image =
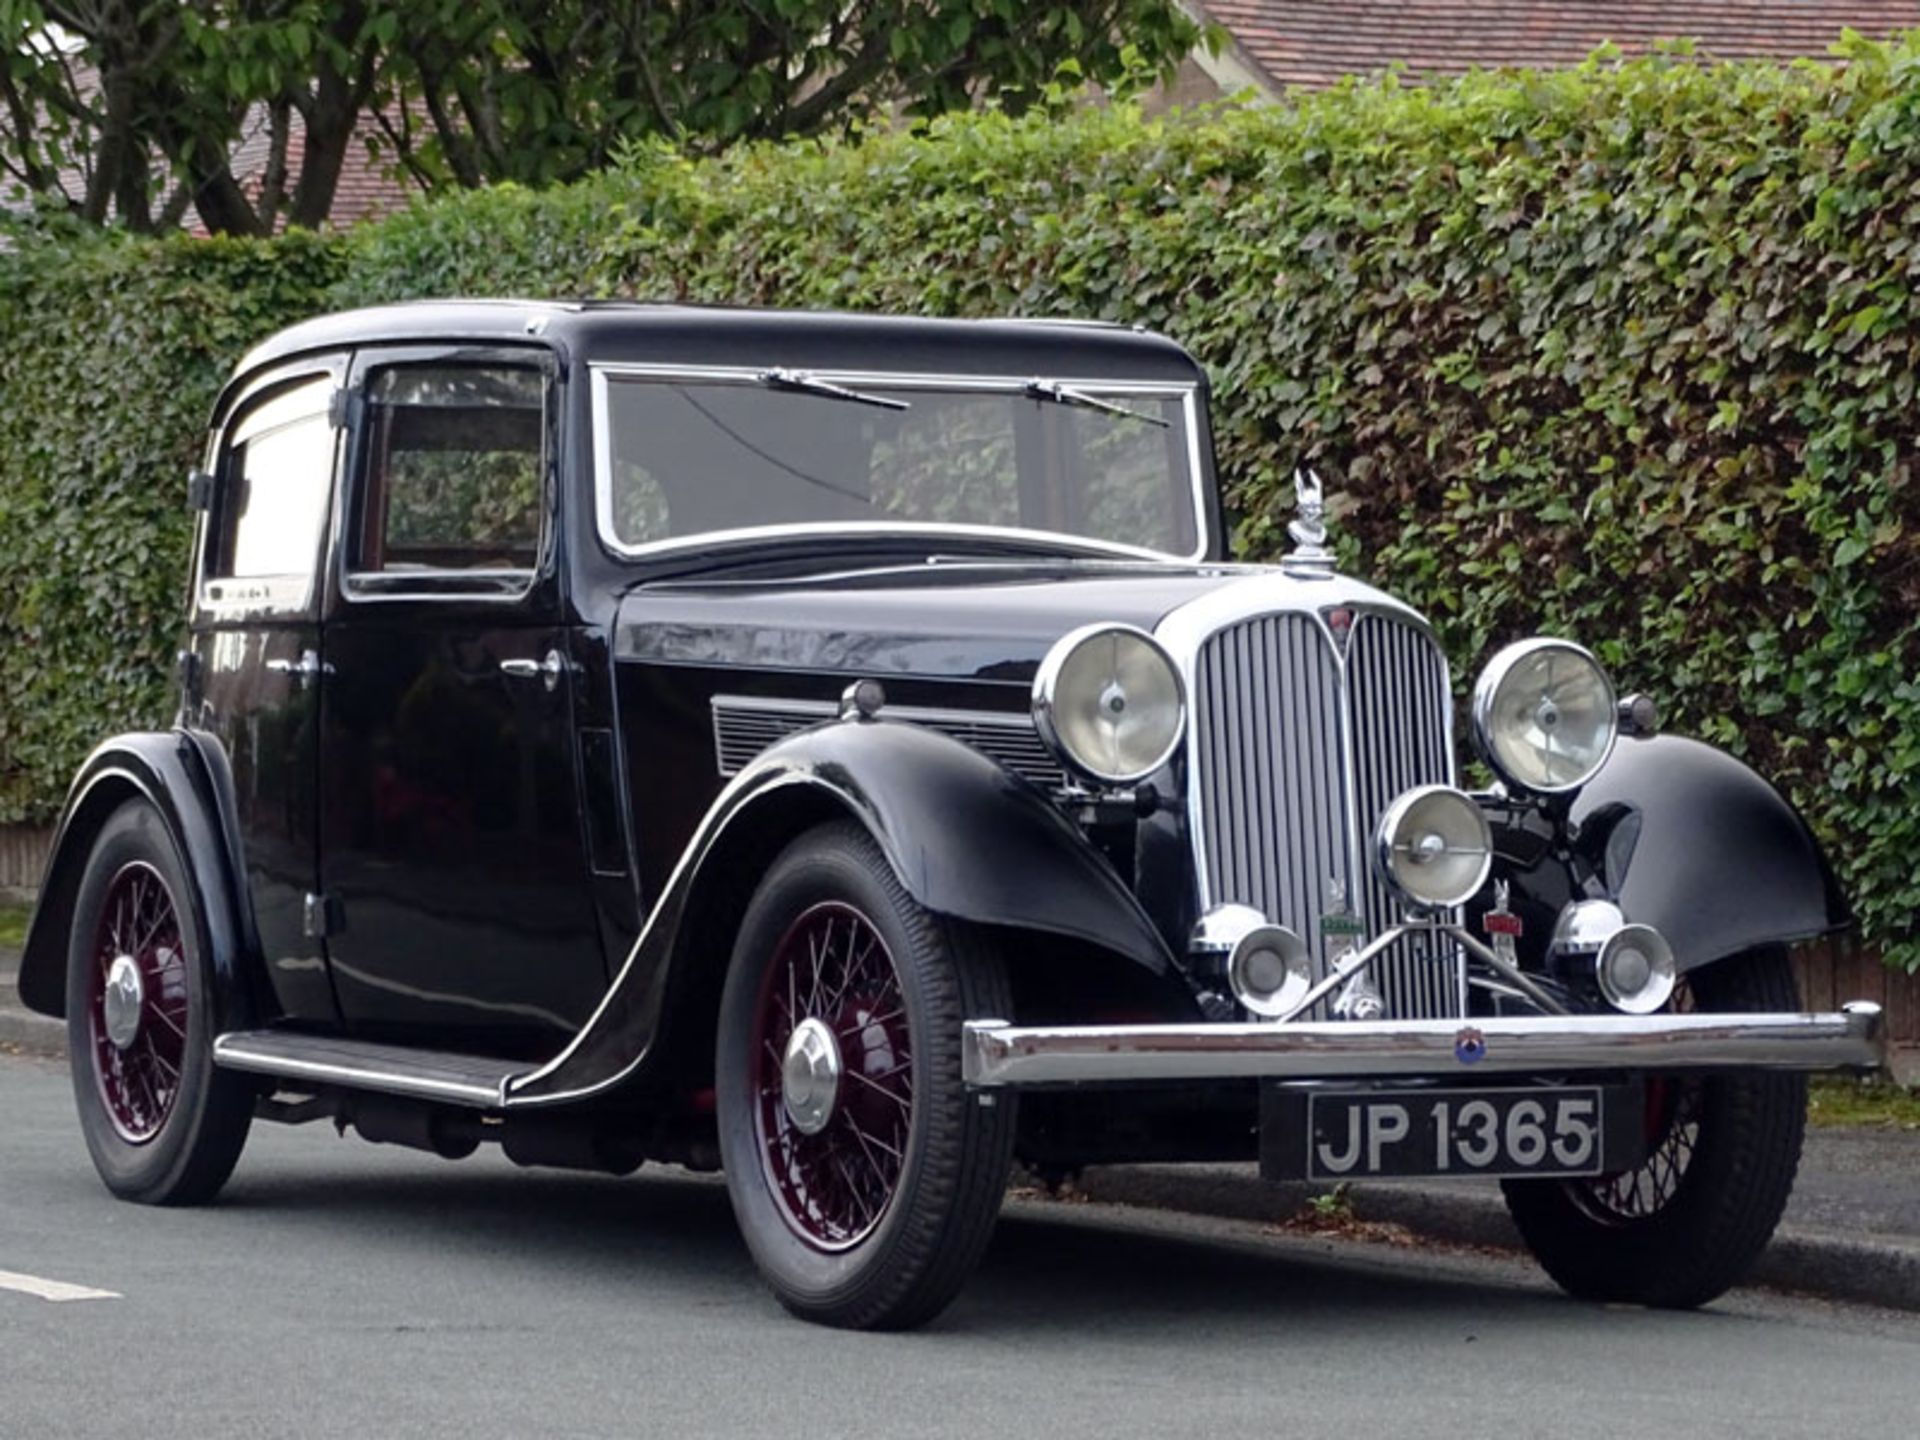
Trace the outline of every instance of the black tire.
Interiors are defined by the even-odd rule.
[[[1509,1181],[1502,1184],[1509,1210],[1525,1242],[1550,1276],[1568,1293],[1582,1299],[1682,1309],[1704,1305],[1741,1281],[1770,1239],[1786,1206],[1801,1154],[1807,1099],[1805,1076],[1778,1072],[1749,1072],[1706,1077],[1655,1078],[1649,1081],[1650,1154],[1637,1171],[1590,1181]],[[1693,1009],[1705,1013],[1797,1010],[1797,989],[1785,948],[1769,947],[1717,962],[1683,979]]]
[[[763,1276],[786,1308],[803,1318],[850,1329],[903,1329],[931,1320],[953,1300],[988,1244],[1010,1171],[1014,1129],[1012,1097],[971,1095],[961,1082],[962,1019],[1006,1015],[1010,996],[1000,959],[975,933],[942,924],[908,896],[868,833],[851,823],[821,826],[796,840],[768,869],[745,913],[721,1000],[716,1051],[716,1103],[722,1161],[740,1230]],[[822,1090],[835,1097],[817,1135],[801,1133],[774,1063],[805,1019],[822,1018],[835,1037],[834,1057],[862,1053],[843,1063],[885,1083],[854,1086],[851,1072]],[[815,981],[813,997],[802,994],[803,974],[787,1000],[779,978],[798,974],[787,957],[819,941],[828,981]],[[884,950],[860,949],[863,919]],[[844,925],[844,956],[835,960],[834,925]],[[836,972],[838,995],[822,1000]],[[885,989],[889,967],[897,989]]]
[[[156,1205],[187,1205],[210,1201],[229,1178],[246,1140],[253,1112],[254,1084],[246,1077],[212,1066],[212,978],[206,942],[191,902],[186,869],[159,814],[144,801],[129,801],[108,818],[97,836],[79,883],[69,936],[66,999],[70,1066],[82,1132],[96,1168],[110,1191],[124,1199]],[[129,1044],[116,1046],[106,1032],[103,983],[112,961],[124,953],[142,973],[140,1021]],[[174,918],[156,918],[162,899]]]

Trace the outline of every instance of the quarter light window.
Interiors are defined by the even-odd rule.
[[[208,598],[295,607],[308,605],[328,507],[337,436],[326,414],[335,381],[329,376],[306,382],[271,397],[244,414],[229,436],[219,505],[206,567]]]
[[[367,461],[351,566],[358,578],[427,572],[531,572],[538,559],[545,438],[543,373],[530,367],[435,365],[392,367],[375,372],[367,388]]]

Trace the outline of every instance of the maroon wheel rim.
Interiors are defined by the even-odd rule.
[[[179,915],[167,883],[151,865],[136,860],[121,868],[109,883],[96,926],[88,988],[88,1042],[98,1091],[114,1130],[129,1144],[144,1144],[161,1132],[177,1101],[183,1072],[189,1007],[186,963]]]
[[[799,915],[776,946],[758,995],[751,1081],[758,1148],[765,1178],[789,1227],[807,1244],[825,1251],[844,1251],[870,1236],[887,1214],[899,1187],[909,1143],[913,1106],[911,1038],[897,967],[878,929],[858,909],[840,902],[824,902]],[[796,1066],[807,1077],[795,1084]]]
[[[1653,1218],[1674,1201],[1681,1189],[1699,1146],[1704,1105],[1704,1081],[1696,1076],[1652,1076],[1646,1081],[1643,1123],[1646,1154],[1639,1167],[1570,1183],[1577,1203],[1591,1218],[1615,1227]],[[1692,992],[1683,979],[1666,1008],[1670,1012],[1688,1013],[1694,1010]]]

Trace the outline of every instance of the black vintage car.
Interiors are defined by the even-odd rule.
[[[223,1186],[254,1118],[337,1125],[458,1158],[491,1141],[517,1162],[627,1172],[649,1159],[725,1170],[742,1233],[778,1298],[802,1316],[855,1327],[916,1324],[949,1302],[985,1247],[1015,1157],[1048,1174],[1100,1161],[1254,1159],[1273,1177],[1498,1176],[1539,1259],[1575,1295],[1666,1305],[1701,1304],[1738,1279],[1780,1217],[1800,1150],[1805,1070],[1881,1063],[1878,1011],[1800,1012],[1785,944],[1844,925],[1847,911],[1807,827],[1760,777],[1706,745],[1654,734],[1655,714],[1570,642],[1528,639],[1491,658],[1464,713],[1497,785],[1458,789],[1451,673],[1420,614],[1332,568],[1312,479],[1302,476],[1294,552],[1275,569],[1228,563],[1201,369],[1165,338],[1097,324],[933,321],[608,304],[449,302],[366,310],[295,326],[246,356],[213,415],[175,728],[106,741],[75,780],[21,966],[25,1002],[66,1020],[84,1138],[109,1188],[149,1204],[207,1201]]]

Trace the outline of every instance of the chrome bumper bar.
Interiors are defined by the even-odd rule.
[[[1018,1027],[999,1020],[969,1021],[964,1026],[963,1075],[969,1086],[988,1088],[1221,1080],[1422,1077],[1457,1079],[1469,1075],[1754,1068],[1790,1070],[1879,1069],[1887,1062],[1882,1012],[1876,1004],[1858,1001],[1828,1013],[1570,1015],[1431,1020]]]

